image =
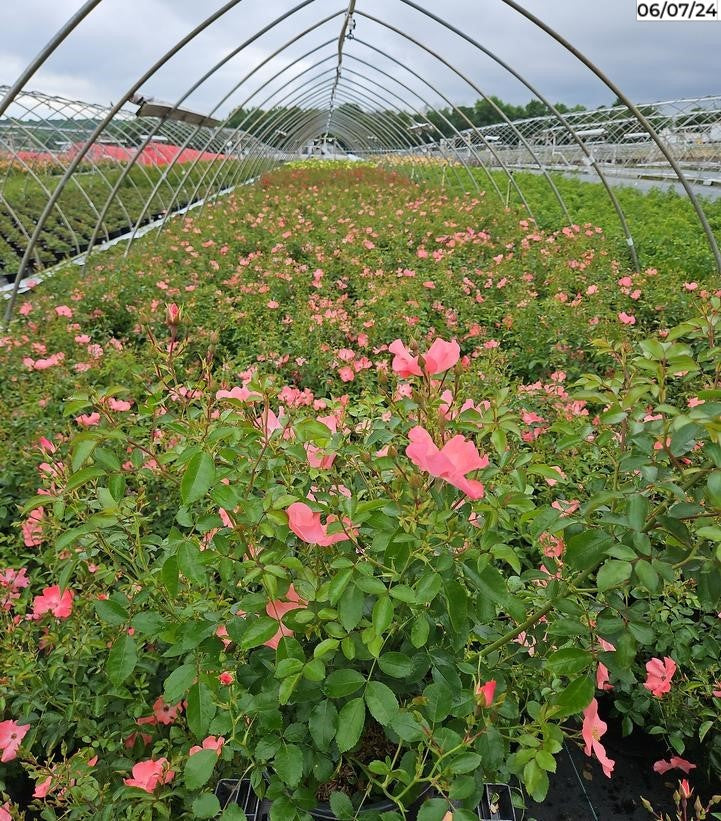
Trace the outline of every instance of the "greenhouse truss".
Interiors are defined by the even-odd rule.
[[[716,268],[721,270],[721,253],[704,211],[702,194],[714,189],[721,166],[721,97],[711,97],[638,105],[560,34],[514,0],[498,0],[514,22],[553,44],[575,72],[590,74],[619,103],[615,107],[562,113],[519,67],[508,64],[484,38],[481,20],[448,20],[410,0],[389,3],[381,16],[355,0],[337,9],[320,0],[302,0],[252,33],[245,30],[239,16],[251,0],[231,0],[207,16],[149,66],[133,66],[137,78],[107,106],[39,93],[36,75],[67,49],[104,1],[88,0],[57,32],[21,74],[0,89],[0,269],[5,281],[7,324],[26,278],[73,256],[87,264],[93,249],[111,241],[130,244],[151,225],[160,231],[174,214],[202,205],[280,163],[303,156],[370,158],[381,164],[397,161],[398,155],[418,158],[413,173],[421,181],[430,158],[443,167],[444,177],[478,191],[480,178],[503,204],[512,196],[534,217],[517,170],[534,171],[551,190],[566,223],[575,217],[554,181],[554,172],[600,181],[615,212],[636,270],[640,265],[632,226],[613,189],[619,182],[641,180],[671,183],[689,198]],[[153,98],[153,81],[165,70],[182,71],[184,52],[213,27],[238,25],[238,46],[191,82],[182,96],[166,103]],[[482,79],[487,66],[508,75],[547,112],[544,116],[512,122],[500,109]],[[469,96],[485,101],[498,114],[498,124],[476,128],[443,88],[448,77],[463,84]],[[194,111],[193,98],[201,91],[205,100],[211,91],[217,102],[207,110]],[[221,90],[217,81],[232,64],[238,80]],[[409,34],[403,20],[419,22],[422,38]],[[442,111],[452,111],[467,127],[457,128]],[[259,46],[269,55],[253,65]],[[426,114],[440,109],[434,124]],[[455,50],[463,51],[464,60],[454,60]]]

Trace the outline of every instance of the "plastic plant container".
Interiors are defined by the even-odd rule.
[[[235,803],[243,809],[249,821],[267,821],[270,809],[270,802],[258,798],[254,793],[249,780],[223,779],[216,785],[215,794],[224,810]],[[477,810],[479,821],[516,821],[515,809],[512,802],[510,788],[506,785],[486,785],[483,796]],[[318,821],[338,821],[328,804],[322,804],[310,812],[311,816]],[[395,806],[391,801],[379,801],[363,805],[366,811],[384,812],[393,810]],[[412,808],[408,819],[415,819],[415,814]]]

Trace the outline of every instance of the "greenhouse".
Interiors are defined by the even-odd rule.
[[[10,0],[0,35],[0,593],[0,820],[221,818],[227,821],[570,821],[721,819],[721,274],[721,96],[715,82],[717,3],[637,3],[638,21],[615,0],[606,11],[585,0],[564,11],[534,2],[373,0],[85,1]]]

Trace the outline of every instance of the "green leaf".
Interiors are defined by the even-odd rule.
[[[424,690],[423,695],[426,701],[425,710],[430,720],[435,723],[443,721],[450,713],[452,701],[452,694],[447,685],[437,683],[429,684]]]
[[[281,679],[302,672],[304,665],[303,661],[292,657],[281,659],[276,666],[275,675],[276,678]]]
[[[408,586],[400,584],[394,586],[389,589],[390,596],[398,600],[406,603],[415,604],[417,600],[416,595],[414,590]]]
[[[491,442],[494,448],[499,455],[499,456],[503,457],[507,450],[507,438],[505,432],[499,428],[495,430],[491,433]]]
[[[671,454],[676,457],[681,456],[692,450],[696,442],[696,438],[703,435],[703,430],[697,425],[692,423],[684,425],[679,429],[672,433],[670,445],[669,449]]]
[[[251,620],[251,617],[246,617],[248,625],[242,636],[240,643],[241,649],[251,649],[261,645],[272,638],[277,633],[279,625],[278,621],[266,616],[261,616]]]
[[[657,572],[647,560],[641,559],[636,562],[634,566],[634,572],[641,585],[651,592],[656,592],[659,586],[660,579]]]
[[[568,539],[564,558],[567,563],[577,570],[587,570],[596,566],[603,559],[608,549],[613,545],[613,540],[607,533],[600,531],[587,530]]]
[[[216,750],[212,749],[203,749],[189,756],[189,757],[184,769],[183,776],[186,787],[190,790],[196,790],[205,785],[212,775],[215,765],[218,760],[218,755]]]
[[[297,745],[290,744],[280,750],[276,755],[274,761],[274,767],[276,772],[283,782],[291,787],[295,787],[300,783],[303,773],[303,752]]]
[[[328,677],[325,684],[325,692],[331,698],[342,698],[356,692],[365,682],[365,678],[361,673],[356,670],[350,669],[343,669],[332,672]]]
[[[339,714],[338,719],[338,729],[336,733],[336,742],[341,753],[347,752],[355,746],[359,740],[363,730],[365,719],[365,706],[363,698],[355,698],[344,705]]]
[[[71,475],[65,487],[66,491],[72,491],[82,486],[82,485],[99,477],[105,475],[106,471],[103,469],[96,466],[91,466],[82,469],[79,471]]]
[[[717,470],[711,473],[707,481],[706,490],[706,494],[709,500],[716,509],[721,509],[721,471]]]
[[[391,727],[403,741],[410,743],[418,742],[424,738],[423,727],[411,713],[405,710],[400,710],[391,721]]]
[[[553,675],[560,676],[570,676],[584,671],[593,661],[593,657],[590,652],[584,650],[573,648],[564,648],[553,653],[546,659],[545,666]]]
[[[365,597],[364,592],[354,585],[347,587],[340,599],[339,608],[339,619],[346,631],[350,632],[355,629],[362,619]]]
[[[80,434],[76,439],[76,444],[73,450],[71,464],[71,468],[73,472],[78,471],[93,452],[98,444],[98,440],[93,436],[84,435]]]
[[[426,643],[428,639],[430,630],[430,625],[428,619],[423,615],[419,615],[414,622],[411,628],[411,642],[416,649],[423,647]]]
[[[350,799],[346,794],[335,791],[330,795],[330,804],[333,814],[338,821],[349,821],[356,818],[356,812]]]
[[[192,457],[186,468],[180,487],[180,491],[182,503],[186,505],[198,500],[206,494],[215,480],[215,467],[212,459],[208,454],[201,452]]]
[[[556,761],[552,754],[545,750],[538,750],[535,755],[535,759],[538,765],[545,771],[555,773],[557,768]]]
[[[184,664],[173,671],[164,681],[164,690],[163,697],[167,703],[176,703],[185,695],[193,684],[197,675],[196,666],[193,664]]]
[[[137,663],[137,651],[134,639],[125,632],[114,643],[107,659],[106,670],[108,677],[113,684],[118,685],[122,684],[130,675],[134,670]]]
[[[163,563],[161,571],[161,581],[172,597],[177,596],[179,584],[179,569],[177,555],[171,555]]]
[[[382,635],[392,623],[394,611],[394,606],[389,596],[383,596],[378,598],[373,608],[372,615],[372,621],[374,629],[377,635]]]
[[[442,580],[440,575],[433,572],[428,572],[415,584],[415,595],[418,603],[430,603],[440,592],[442,588]]]
[[[330,582],[328,589],[328,594],[331,605],[335,606],[340,599],[348,585],[354,573],[354,567],[349,567],[341,570],[334,576]]]
[[[449,764],[451,771],[455,774],[462,774],[476,771],[481,765],[482,761],[482,757],[476,753],[472,752],[464,752],[452,759]]]
[[[154,611],[144,611],[133,616],[131,623],[135,630],[140,633],[147,636],[154,637],[164,630],[167,625],[166,620],[158,613]]]
[[[217,797],[213,793],[208,793],[200,796],[193,801],[192,808],[193,813],[196,818],[206,819],[215,817],[221,810],[221,806]],[[243,813],[243,818],[245,817]]]
[[[370,681],[365,692],[366,703],[371,714],[380,725],[385,727],[389,725],[393,717],[398,713],[399,707],[397,699],[392,690],[386,685],[378,681]]]
[[[315,647],[313,652],[314,658],[318,658],[322,659],[324,656],[335,652],[339,646],[340,642],[336,639],[326,639],[322,641]]]
[[[554,715],[564,717],[579,713],[587,707],[591,702],[594,696],[594,683],[587,677],[583,676],[573,680],[569,684],[555,699],[554,703],[558,709]]]
[[[301,673],[284,678],[279,687],[278,694],[278,700],[281,705],[285,705],[289,702],[293,692],[301,677]]]
[[[411,675],[413,669],[413,665],[410,658],[405,654],[398,652],[390,652],[384,654],[379,657],[378,662],[379,667],[385,674],[395,678],[402,679]]]
[[[223,814],[220,817],[220,821],[248,821],[246,814],[238,805],[232,805],[224,810]]]
[[[464,565],[463,570],[481,594],[481,596],[503,607],[507,607],[511,598],[507,588],[503,577],[497,569],[489,565],[485,566],[477,573],[471,569],[468,565]]]
[[[599,570],[596,579],[598,589],[604,591],[622,584],[630,578],[633,570],[633,565],[629,562],[610,559],[605,561]]]
[[[201,553],[198,547],[190,541],[186,540],[179,545],[177,556],[179,569],[187,579],[198,582],[204,582],[206,578],[205,568],[202,563]]]
[[[108,600],[95,600],[94,607],[99,618],[106,623],[115,626],[119,626],[127,623],[129,619],[129,615],[127,609],[118,602],[108,598]]]
[[[308,724],[310,734],[319,750],[326,752],[329,748],[331,743],[337,732],[338,720],[338,712],[334,704],[330,700],[325,700],[314,707],[310,714]]]
[[[447,813],[454,810],[447,799],[438,798],[435,798],[424,801],[417,815],[417,821],[442,821]]]
[[[536,802],[542,802],[545,798],[547,794],[549,785],[548,773],[538,765],[535,759],[531,759],[526,765],[523,772],[523,781],[527,791]]]
[[[314,419],[306,418],[297,423],[294,427],[297,439],[300,443],[311,441],[322,446],[327,445],[332,437],[332,431],[324,424]]]
[[[642,495],[637,493],[632,496],[629,500],[627,516],[631,527],[634,531],[639,532],[643,530],[649,507],[647,498]]]
[[[465,588],[458,582],[454,580],[448,580],[445,585],[447,607],[452,629],[457,633],[462,632],[466,626],[468,597]]]
[[[186,715],[188,727],[198,739],[206,737],[209,725],[216,712],[216,706],[213,701],[212,692],[204,683],[198,682],[191,687],[188,695]]]

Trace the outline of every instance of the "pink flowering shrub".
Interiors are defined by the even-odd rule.
[[[654,274],[630,275],[599,259],[603,241],[570,228],[550,238],[528,222],[511,250],[497,237],[515,214],[481,220],[477,206],[422,192],[403,178],[371,172],[388,185],[350,212],[347,174],[334,181],[336,198],[309,193],[307,173],[288,171],[292,186],[271,177],[250,194],[258,210],[228,200],[228,212],[211,211],[201,229],[189,214],[164,237],[164,269],[138,254],[124,314],[101,293],[111,271],[82,299],[34,297],[7,355],[17,365],[18,425],[28,440],[13,496],[0,550],[2,803],[15,797],[18,771],[31,777],[38,812],[191,818],[220,812],[211,790],[220,777],[244,775],[273,800],[277,818],[303,818],[338,768],[358,766],[372,793],[404,809],[429,788],[472,809],[486,782],[517,780],[541,801],[565,738],[575,741],[613,778],[613,755],[603,736],[619,714],[626,732],[641,724],[658,736],[660,764],[692,776],[701,735],[710,767],[721,769],[718,533],[721,510],[720,397],[716,342],[721,316],[719,299],[710,295],[694,318],[655,336],[644,294],[655,285]],[[61,347],[28,325],[67,301],[74,315],[55,320],[53,333],[67,342],[66,359],[46,371],[21,366]],[[339,257],[328,254],[310,226],[292,217],[301,193],[318,213],[332,218]],[[103,349],[100,358],[83,348],[90,369],[76,374],[78,337],[85,331]],[[384,737],[385,750],[358,764],[370,733]],[[224,255],[211,237],[221,227],[236,237]],[[633,327],[617,321],[637,287]],[[599,315],[603,341],[590,341],[587,320]],[[569,330],[566,342],[539,343],[558,326]],[[575,299],[597,300],[606,290],[618,302],[601,308]],[[579,267],[553,268],[572,251]]]

